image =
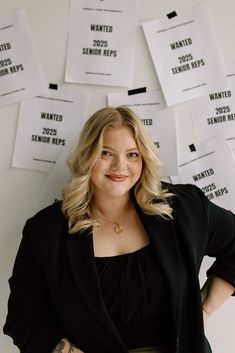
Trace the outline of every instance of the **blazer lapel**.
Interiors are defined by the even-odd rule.
[[[106,330],[108,330],[115,340],[114,344],[120,352],[128,352],[106,308],[102,296],[101,287],[100,287],[98,274],[96,268],[94,253],[92,236],[91,232],[87,231],[85,232],[67,236],[67,250],[72,272],[77,286],[84,299],[88,306],[92,311],[97,320],[101,323]]]

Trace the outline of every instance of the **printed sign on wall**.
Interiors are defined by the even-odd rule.
[[[20,107],[18,124],[14,152],[12,166],[14,167],[30,169],[49,172],[56,161],[59,154],[62,149],[67,147],[78,135],[86,117],[88,98],[87,93],[58,86],[57,90],[51,89],[45,96],[39,96],[21,103]]]
[[[228,145],[230,149],[235,150],[235,75],[235,62],[233,61],[226,65],[227,71],[227,76],[229,80],[229,88],[221,91],[214,91],[205,96],[196,99],[189,102],[189,106],[194,130],[194,134],[196,143],[200,143],[212,138],[222,133],[227,140]]]
[[[118,0],[105,0],[101,1],[97,0],[71,0],[71,13],[67,60],[65,77],[65,81],[89,84],[107,85],[114,86],[129,86],[131,82],[134,56],[134,43],[137,26],[138,0]]]
[[[175,112],[173,108],[166,107],[165,101],[161,91],[153,91],[144,93],[127,95],[129,93],[112,93],[108,95],[108,101],[109,105],[116,106],[125,105],[131,108],[140,118],[142,122],[151,136],[158,150],[160,160],[163,163],[162,168],[162,176],[169,176],[177,173],[177,152],[176,137],[175,116]]]
[[[32,35],[30,31],[26,16],[24,10],[20,9],[0,16],[0,106],[16,102],[47,92],[47,83],[38,58],[35,47]]]
[[[225,72],[222,57],[215,38],[207,9],[204,4],[200,4],[183,11],[170,14],[164,18],[147,21],[142,24],[144,32],[153,61],[166,101],[169,106],[195,98],[216,90],[221,90],[228,87],[228,83]]]
[[[219,136],[200,144],[196,145],[196,150],[190,151],[190,149],[179,154],[178,176],[172,176],[171,179],[173,183],[194,184],[198,186],[203,191],[210,201],[235,213],[235,206],[234,202],[235,196],[235,186],[234,182],[235,178],[235,162],[230,150],[229,149],[223,136]]]

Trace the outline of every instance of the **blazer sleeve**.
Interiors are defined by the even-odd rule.
[[[50,302],[48,290],[42,268],[37,262],[30,247],[28,239],[30,235],[28,221],[23,231],[23,237],[20,244],[14,265],[12,275],[9,282],[11,292],[8,303],[8,315],[3,329],[4,333],[12,337],[14,344],[19,348],[21,353],[51,353],[57,344],[66,335],[60,326],[52,312],[52,306]]]
[[[206,255],[216,258],[212,265],[207,272],[207,276],[215,275],[222,278],[229,283],[235,288],[235,215],[231,212],[209,201],[200,189],[200,192],[206,205],[208,220],[208,238],[206,251]]]

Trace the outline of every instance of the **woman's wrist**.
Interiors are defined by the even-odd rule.
[[[212,315],[212,312],[211,312],[203,306],[202,308],[205,313],[210,316]]]
[[[66,338],[64,338],[59,342],[52,352],[53,353],[84,353],[72,343]]]

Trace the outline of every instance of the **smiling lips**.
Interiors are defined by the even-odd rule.
[[[126,175],[116,174],[108,174],[110,175],[106,175],[109,179],[115,182],[122,182],[126,180],[127,178],[127,176]]]

